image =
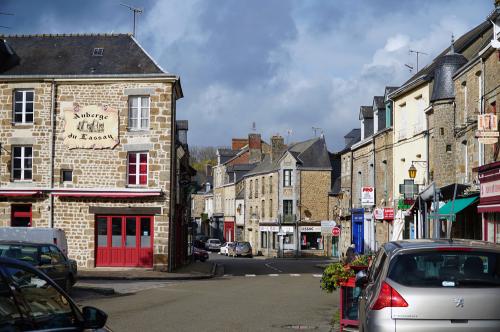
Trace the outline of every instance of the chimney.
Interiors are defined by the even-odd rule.
[[[182,144],[186,146],[187,142],[188,120],[177,120],[176,123],[176,128],[178,137],[178,141]]]
[[[212,167],[214,167],[210,164],[206,164],[205,167],[206,176],[212,176]]]
[[[286,147],[284,143],[284,138],[279,135],[275,135],[271,137],[271,161],[273,162],[278,160],[286,149]]]
[[[261,136],[262,135],[253,133],[248,135],[249,153],[249,163],[257,163],[261,161],[262,155],[262,151]]]
[[[233,138],[232,141],[232,150],[239,150],[243,148],[244,146],[248,144],[248,139],[244,138]]]

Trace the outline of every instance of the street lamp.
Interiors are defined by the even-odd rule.
[[[411,180],[415,179],[417,171],[416,167],[412,163],[409,169],[408,168],[408,173]]]

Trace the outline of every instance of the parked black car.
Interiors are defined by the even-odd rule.
[[[0,257],[0,306],[1,310],[0,331],[86,331],[90,330],[97,331],[110,331],[105,325],[107,318],[107,314],[97,308],[89,307],[84,307],[81,311],[71,298],[53,281],[47,275],[25,262],[4,257]]]
[[[58,247],[52,244],[43,244],[26,242],[12,241],[0,241],[0,257],[7,257],[23,261],[41,270],[45,273],[61,287],[68,291],[76,283],[77,277],[77,265],[76,261],[69,259],[60,251]]]
[[[195,247],[193,249],[193,257],[195,261],[199,259],[202,263],[203,262],[209,259],[209,254],[206,250]]]

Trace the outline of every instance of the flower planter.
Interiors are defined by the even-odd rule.
[[[358,315],[358,299],[361,293],[361,289],[355,286],[355,278],[351,276],[346,282],[342,282],[340,288],[340,331],[342,332],[345,327],[350,326],[359,326]]]

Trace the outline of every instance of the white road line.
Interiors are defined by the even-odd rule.
[[[282,272],[284,272],[279,269],[270,265],[271,264],[266,263],[265,266],[275,271],[282,273]]]
[[[313,274],[313,277],[320,278],[322,277],[322,274]]]
[[[280,275],[278,274],[269,274],[270,277],[277,277]]]
[[[254,274],[245,274],[245,277],[256,277],[256,275]]]
[[[290,274],[291,277],[299,277],[302,275],[298,274]]]
[[[224,274],[224,277],[231,277],[234,275],[230,274]]]

